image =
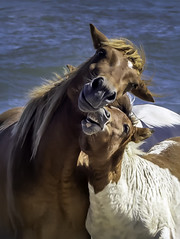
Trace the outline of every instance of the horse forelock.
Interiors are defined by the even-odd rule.
[[[138,73],[141,74],[143,72],[145,63],[145,55],[144,51],[142,47],[139,48],[129,40],[125,38],[122,38],[118,39],[110,39],[107,41],[103,42],[104,47],[105,46],[109,46],[116,49],[121,51],[124,52],[124,53],[129,61],[132,62],[133,66],[133,68],[137,70]]]
[[[23,112],[19,120],[15,125],[12,133],[16,140],[15,144],[15,148],[18,147],[22,147],[30,133],[32,144],[28,146],[31,147],[32,154],[32,158],[35,156],[41,139],[53,115],[57,109],[62,103],[65,96],[70,82],[71,82],[73,74],[71,73],[62,78],[57,75],[55,80],[48,81],[43,85],[34,89],[34,90],[30,92],[30,99],[25,107]]]

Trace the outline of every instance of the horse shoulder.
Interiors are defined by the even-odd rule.
[[[151,162],[156,165],[157,165],[161,168],[166,169],[168,169],[173,176],[175,176],[180,182],[180,137],[173,137],[175,138],[170,138],[159,143],[152,147],[148,152],[148,153],[143,156],[145,159]]]

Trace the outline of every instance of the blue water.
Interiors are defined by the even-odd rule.
[[[99,1],[91,0],[90,1],[80,0],[76,1],[72,0],[60,1],[56,0],[32,1],[0,0],[0,108],[0,112],[12,107],[24,105],[27,101],[27,92],[35,86],[41,84],[44,78],[51,78],[54,72],[61,73],[64,65],[69,64],[78,65],[94,54],[94,50],[91,40],[89,29],[89,23],[92,23],[101,31],[110,38],[117,37],[125,37],[129,39],[137,45],[143,45],[147,59],[147,66],[144,74],[153,77],[154,85],[150,88],[154,92],[162,95],[162,97],[156,99],[156,104],[163,106],[180,113],[180,4],[179,0],[171,1],[163,0],[155,1],[149,0],[137,1],[129,0],[124,1],[112,0]],[[136,103],[145,103],[137,99]]]

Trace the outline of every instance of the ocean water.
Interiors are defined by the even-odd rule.
[[[144,74],[153,78],[154,85],[149,88],[154,92],[162,96],[157,98],[155,104],[166,107],[176,112],[180,113],[180,0],[171,1],[163,0],[152,1],[152,0],[135,1],[131,0],[109,0],[99,1],[91,0],[87,1],[83,0],[68,0],[64,1],[52,0],[40,0],[42,1],[28,0],[23,1],[17,0],[0,0],[0,112],[16,106],[23,106],[28,100],[27,93],[35,86],[42,84],[44,79],[48,79],[52,78],[54,72],[61,74],[64,66],[70,64],[77,66],[85,61],[94,54],[89,28],[89,23],[92,23],[109,38],[120,37],[126,37],[134,43],[143,46],[147,59]],[[136,98],[135,104],[140,104],[147,103]]]

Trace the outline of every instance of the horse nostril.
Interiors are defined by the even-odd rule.
[[[99,77],[95,79],[92,81],[92,88],[95,89],[102,87],[104,80],[102,77]]]
[[[111,93],[107,98],[108,101],[114,101],[116,97],[116,92],[115,91]]]

